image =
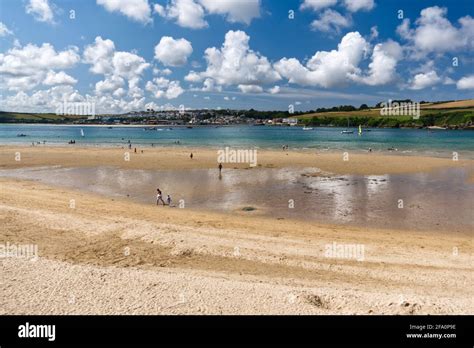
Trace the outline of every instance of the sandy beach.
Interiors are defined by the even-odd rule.
[[[473,314],[472,233],[394,230],[388,221],[386,228],[368,228],[264,217],[245,211],[224,213],[154,206],[34,181],[2,177],[0,181],[0,243],[37,245],[38,257],[31,259],[19,257],[1,257],[2,272],[0,314],[328,314]],[[97,148],[24,147],[2,146],[0,150],[0,170],[34,167],[85,167],[112,166],[125,169],[182,170],[216,168],[216,151],[212,149],[159,148],[130,151],[130,161],[124,161],[124,149]],[[245,164],[232,164],[232,168],[250,173],[266,168],[315,167],[327,173],[369,175],[405,173],[426,173],[445,168],[463,168],[472,182],[473,161],[411,156],[349,153],[349,160],[344,162],[342,153],[288,152],[267,150],[258,152],[258,166],[249,170]],[[359,253],[337,253],[340,246],[354,246]]]

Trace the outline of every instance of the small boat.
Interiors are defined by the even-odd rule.
[[[106,127],[109,129],[113,129],[113,127],[109,126],[110,127]]]
[[[354,132],[355,131],[351,131],[347,129],[342,131],[341,130],[341,134],[353,134]],[[347,128],[349,128],[349,119],[347,119]]]
[[[445,130],[448,128],[437,126],[428,126],[427,128],[430,130]]]
[[[360,124],[358,130],[358,135],[361,136],[362,134],[362,128]]]
[[[84,133],[83,129],[80,129],[81,136],[84,137]]]
[[[21,134],[17,134],[17,137],[26,137],[27,135],[22,133]]]
[[[150,131],[157,130],[157,128],[155,127],[145,127],[144,130],[146,131]]]
[[[309,130],[313,130],[313,128],[311,127],[304,127],[301,129],[305,131]]]

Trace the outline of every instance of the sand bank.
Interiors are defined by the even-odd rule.
[[[200,212],[143,205],[30,182],[0,178],[0,197],[1,243],[37,244],[39,257],[35,262],[13,257],[0,258],[2,272],[0,314],[85,313],[89,314],[228,313],[291,313],[350,314],[355,313],[474,314],[472,298],[472,237],[460,235],[433,235],[428,232],[408,232],[383,229],[364,229],[249,216]],[[363,247],[363,254],[328,254],[328,248],[335,245]]]

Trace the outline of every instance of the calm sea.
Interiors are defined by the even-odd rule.
[[[341,134],[342,128],[333,128],[319,127],[312,130],[304,130],[299,127],[214,126],[189,128],[183,127],[160,127],[156,130],[146,130],[142,127],[115,127],[111,128],[94,126],[36,125],[21,125],[5,124],[0,126],[0,145],[13,144],[28,144],[45,141],[47,145],[66,145],[69,140],[76,140],[76,146],[124,146],[130,141],[133,146],[177,146],[176,142],[179,141],[179,146],[205,146],[214,147],[231,146],[236,147],[279,148],[283,145],[287,145],[291,148],[329,150],[366,150],[371,147],[375,151],[385,151],[391,148],[395,148],[401,153],[421,153],[439,156],[451,156],[454,151],[472,158],[474,154],[474,132],[458,130],[440,130],[432,131],[421,129],[376,129],[364,130],[363,134],[359,136],[355,127],[353,134]],[[27,135],[19,138],[19,134]]]

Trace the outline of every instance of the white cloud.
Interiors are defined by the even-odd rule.
[[[326,32],[333,32],[340,33],[341,28],[345,28],[351,26],[351,19],[343,16],[338,12],[330,9],[326,9],[321,15],[319,19],[315,20],[311,23],[311,28],[314,30]]]
[[[411,81],[409,89],[418,90],[433,86],[441,81],[441,78],[437,75],[436,71],[432,70],[432,71],[425,73],[420,73],[414,76],[414,77]]]
[[[31,14],[37,21],[50,23],[54,23],[54,16],[53,11],[48,1],[49,0],[30,0],[26,6],[26,13]]]
[[[79,61],[78,48],[73,46],[63,51],[57,52],[52,45],[48,43],[44,43],[41,47],[31,44],[21,47],[15,47],[9,50],[5,53],[0,53],[0,79],[9,90],[28,90],[33,88],[44,81],[48,73],[53,73],[54,70],[59,70],[71,68]],[[49,82],[53,82],[50,78]]]
[[[258,18],[260,15],[260,0],[200,0],[201,3],[207,11],[211,14],[218,14],[226,16],[227,21],[232,23],[237,22],[244,23],[248,25],[254,18]]]
[[[96,74],[107,74],[112,72],[113,68],[111,63],[113,56],[115,52],[115,47],[114,42],[108,39],[104,40],[100,36],[95,38],[95,43],[86,47],[83,54],[85,62],[92,65],[90,71]]]
[[[350,32],[344,36],[338,46],[338,50],[326,51],[319,51],[303,66],[296,58],[284,58],[274,64],[275,68],[280,74],[288,79],[290,83],[312,86],[319,86],[327,88],[338,86],[342,86],[353,80],[352,76],[360,74],[359,64],[368,51],[369,46],[365,39],[357,32]]]
[[[125,83],[123,78],[116,76],[113,75],[108,77],[102,81],[97,82],[95,86],[95,90],[97,95],[102,95],[112,93],[123,94],[125,91],[122,87]]]
[[[47,74],[45,80],[44,78],[43,84],[48,85],[69,85],[77,83],[77,80],[63,71],[56,73],[54,71],[50,70]]]
[[[335,5],[337,2],[337,0],[304,0],[300,7],[301,10],[308,9],[314,10],[315,11]]]
[[[263,92],[263,88],[261,86],[255,85],[247,85],[239,84],[238,87],[243,93],[259,93]]]
[[[91,65],[90,69],[91,73],[104,75],[105,79],[96,83],[96,92],[98,95],[111,94],[123,94],[116,89],[122,88],[126,79],[128,82],[128,95],[134,98],[141,98],[143,92],[138,86],[142,75],[146,69],[151,65],[145,61],[145,59],[133,53],[122,51],[116,51],[113,41],[108,39],[104,40],[100,36],[95,38],[94,44],[86,46],[83,54],[84,62]]]
[[[184,78],[188,81],[195,82],[208,78],[213,79],[217,85],[227,86],[250,85],[262,85],[272,83],[281,79],[280,75],[274,70],[267,58],[254,51],[249,48],[249,42],[250,38],[244,31],[228,31],[225,37],[225,40],[221,48],[207,48],[205,52],[205,58],[207,62],[207,69],[202,72],[196,72],[192,71]],[[241,87],[246,90],[257,89],[253,87]]]
[[[180,96],[185,91],[181,87],[179,81],[171,81],[163,77],[157,77],[152,80],[147,82],[145,89],[150,92],[151,92],[154,97],[158,99],[161,98],[174,99]]]
[[[269,93],[274,94],[278,94],[280,91],[280,87],[276,85],[275,86],[271,88],[267,91],[269,91]]]
[[[151,13],[151,9],[149,5],[147,0],[97,0],[97,4],[103,6],[107,11],[112,12],[119,12],[131,19],[135,21],[140,22],[146,24],[152,22]]]
[[[179,25],[186,28],[199,29],[204,28],[209,26],[204,16],[215,14],[224,16],[228,22],[232,23],[237,22],[248,24],[255,18],[260,17],[260,0],[173,0],[165,7],[158,4],[154,4],[154,12],[165,18],[174,20]]]
[[[462,78],[458,81],[456,85],[458,89],[474,89],[474,75],[470,75]]]
[[[176,20],[177,24],[183,27],[195,29],[203,28],[208,26],[208,23],[204,19],[205,12],[203,7],[198,3],[193,0],[172,0],[171,3],[167,7],[165,11],[164,7],[159,14],[163,17]]]
[[[218,92],[222,91],[222,87],[217,85],[216,85],[215,81],[211,78],[206,78],[203,83],[202,91],[209,92]]]
[[[432,52],[439,53],[461,49],[474,47],[474,20],[471,16],[466,16],[459,19],[459,27],[456,29],[446,17],[448,9],[435,6],[421,10],[421,16],[416,20],[414,29],[411,28],[409,19],[405,19],[397,28],[398,34],[410,43],[412,50],[417,51],[419,56]]]
[[[9,35],[13,35],[13,32],[10,30],[8,28],[3,22],[0,22],[0,37],[3,37]]]
[[[373,26],[372,25],[371,30],[370,40],[374,40],[374,39],[378,38],[379,34],[377,26]]]
[[[162,75],[167,76],[172,74],[172,70],[171,70],[167,68],[163,69],[159,69],[155,67],[154,69],[153,67],[153,74],[156,75]]]
[[[398,62],[402,56],[402,48],[397,42],[390,40],[384,43],[380,43],[375,46],[372,55],[372,60],[369,66],[369,73],[365,76],[354,76],[354,80],[369,85],[383,85],[393,81],[396,75],[396,67]]]
[[[351,12],[356,12],[361,10],[366,11],[372,10],[375,5],[373,0],[344,0],[344,3],[347,9]]]
[[[189,56],[192,54],[193,50],[191,43],[187,40],[183,38],[179,39],[175,39],[168,36],[163,36],[158,45],[155,46],[155,58],[161,62],[166,66],[173,66],[173,67],[185,65]]]

